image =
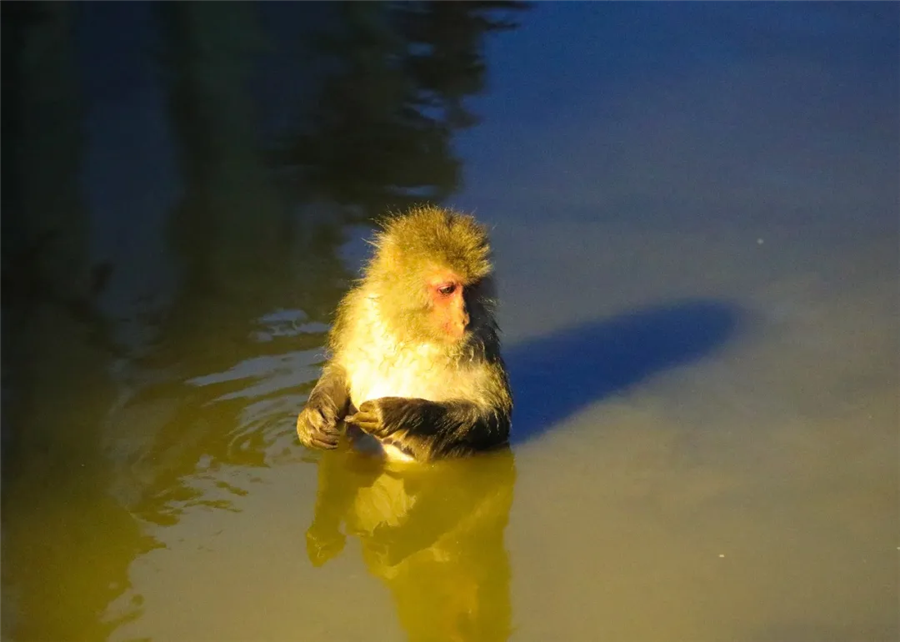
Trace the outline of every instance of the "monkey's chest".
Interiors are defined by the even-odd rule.
[[[429,359],[429,355],[422,352],[414,352],[409,354],[400,354],[388,359],[364,358],[358,360],[348,371],[349,384],[351,400],[356,407],[368,400],[386,397],[420,398],[432,401],[442,401],[453,398],[465,397],[472,377],[458,367],[451,367],[445,363]]]

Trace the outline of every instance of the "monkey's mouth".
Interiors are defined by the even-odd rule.
[[[480,328],[469,326],[455,345],[463,349],[475,349],[484,345],[483,334]]]
[[[446,342],[452,345],[462,344],[472,341],[477,334],[477,331],[475,327],[471,325],[467,325],[464,329],[456,330],[452,332],[445,332],[443,336]]]
[[[450,346],[464,346],[472,340],[472,334],[469,332],[465,332],[455,336],[447,336],[444,342]]]

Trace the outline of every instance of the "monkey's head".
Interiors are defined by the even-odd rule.
[[[458,345],[476,337],[493,324],[493,305],[494,289],[492,277],[491,253],[486,229],[471,216],[435,207],[419,207],[401,216],[391,217],[382,222],[382,232],[375,237],[376,252],[366,270],[366,282],[373,288],[378,299],[382,319],[395,334],[408,340]]]

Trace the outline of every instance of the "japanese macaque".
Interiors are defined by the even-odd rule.
[[[422,207],[386,220],[373,242],[376,251],[364,269],[363,279],[342,300],[329,339],[330,359],[297,420],[297,431],[302,444],[328,450],[338,446],[345,424],[349,437],[358,443],[375,440],[378,449],[388,460],[421,461],[464,455],[501,446],[509,440],[512,400],[494,316],[495,294],[487,231],[473,217],[436,207]]]

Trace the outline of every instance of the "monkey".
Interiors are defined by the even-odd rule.
[[[389,461],[430,461],[494,449],[508,443],[513,401],[507,372],[500,350],[499,329],[495,319],[496,295],[490,246],[486,228],[470,215],[435,206],[417,206],[400,215],[390,215],[380,222],[381,228],[370,242],[374,249],[358,281],[341,300],[328,340],[329,359],[297,420],[297,433],[302,444],[317,449],[336,449],[344,433],[357,446],[374,439],[379,454]]]

